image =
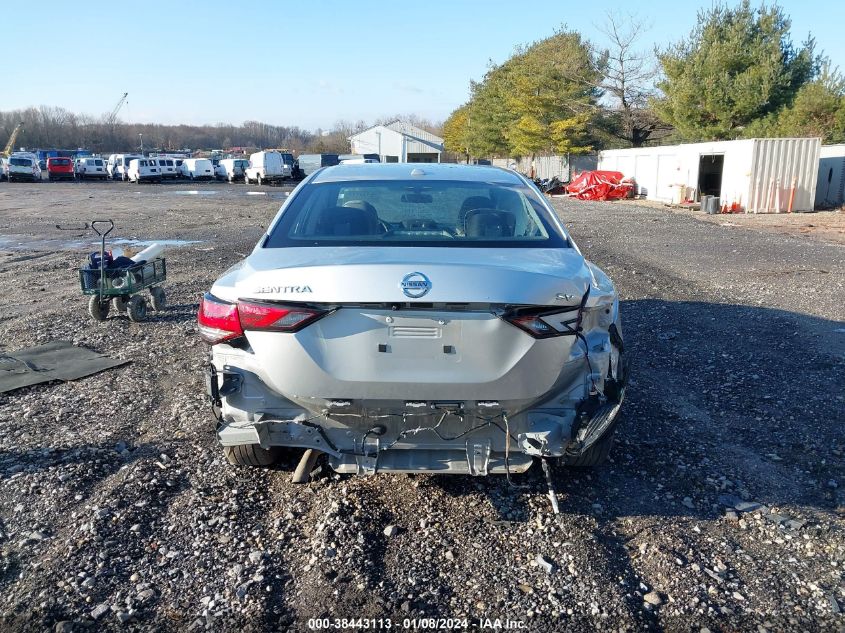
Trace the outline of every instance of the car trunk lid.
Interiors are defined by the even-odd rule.
[[[506,305],[577,306],[590,284],[590,273],[576,249],[505,249],[383,248],[356,248],[259,249],[240,266],[221,277],[211,293],[228,301],[248,300],[307,304],[327,310],[329,314],[297,332],[246,331],[263,382],[313,412],[333,407],[332,402],[346,402],[357,411],[397,414],[416,406],[431,408],[453,402],[467,410],[481,410],[494,405],[512,411],[523,409],[582,372],[583,360],[571,336],[538,339],[499,317]],[[414,272],[431,282],[422,296],[407,296],[420,293],[420,286],[403,287],[403,280]]]
[[[592,276],[582,257],[575,249],[498,248],[342,247],[335,248],[300,248],[270,249],[259,248],[237,269],[219,280],[212,292],[229,301],[250,298],[269,300],[329,303],[382,303],[405,302],[432,304],[461,303],[540,305],[566,305],[578,302],[589,286]]]

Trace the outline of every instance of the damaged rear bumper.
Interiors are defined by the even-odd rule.
[[[239,368],[207,366],[206,390],[217,411],[218,420],[217,435],[222,446],[257,444],[263,447],[282,446],[318,450],[327,454],[332,468],[337,472],[366,475],[379,472],[460,474],[477,476],[524,472],[530,468],[536,456],[574,458],[583,454],[613,429],[624,397],[628,366],[620,358],[619,380],[606,380],[604,394],[593,393],[574,407],[565,409],[533,409],[511,414],[494,402],[406,402],[400,410],[395,403],[369,403],[364,411],[351,401],[326,401],[326,407],[318,415],[280,397],[269,403],[270,395],[257,376]]]

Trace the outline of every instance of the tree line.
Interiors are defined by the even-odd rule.
[[[602,29],[609,45],[599,48],[577,32],[563,27],[547,38],[519,48],[502,64],[491,64],[482,80],[470,82],[470,98],[444,121],[443,134],[447,149],[467,157],[524,156],[547,153],[580,153],[602,148],[637,147],[650,144],[780,136],[820,136],[826,144],[845,141],[845,80],[822,54],[817,54],[811,37],[797,45],[792,42],[789,19],[781,7],[762,5],[753,9],[747,0],[734,7],[718,5],[698,13],[697,22],[687,39],[647,53],[638,47],[644,29],[636,18],[610,15]]]
[[[257,121],[247,121],[239,126],[229,124],[203,125],[170,125],[109,122],[107,116],[97,118],[73,113],[61,107],[42,106],[19,110],[0,112],[0,143],[4,144],[17,124],[23,122],[23,130],[16,145],[33,148],[60,148],[69,149],[84,148],[100,152],[134,151],[139,149],[142,142],[145,149],[178,150],[185,148],[204,149],[231,147],[287,147],[299,151],[308,148],[315,140],[315,133],[295,127],[271,125]]]
[[[279,126],[256,121],[247,121],[239,125],[221,123],[214,125],[171,125],[126,123],[110,120],[109,114],[97,117],[73,113],[61,107],[43,106],[17,110],[0,112],[0,149],[18,124],[23,122],[23,131],[19,136],[15,147],[76,149],[84,148],[103,153],[139,150],[142,142],[145,150],[226,149],[234,147],[255,148],[286,148],[294,152],[346,153],[350,151],[348,137],[370,126],[364,121],[351,122],[340,120],[329,130],[308,131],[295,126]],[[440,133],[439,125],[418,116],[399,114],[375,120],[374,125],[401,119],[435,133]]]

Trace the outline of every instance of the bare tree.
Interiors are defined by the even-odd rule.
[[[216,149],[233,147],[244,148],[286,148],[296,153],[309,152],[349,153],[349,136],[368,127],[365,121],[338,121],[331,130],[311,132],[295,126],[280,126],[253,120],[246,121],[239,125],[220,123],[209,125],[169,125],[130,123],[116,120],[112,123],[102,117],[95,117],[71,112],[59,107],[42,106],[37,108],[0,112],[0,147],[4,145],[17,123],[23,121],[24,129],[18,143],[29,148],[62,148],[66,149],[85,148],[100,152],[124,151],[137,148],[139,133],[143,135],[145,150],[178,150],[190,148]],[[414,121],[429,124],[425,120],[409,115]]]
[[[655,56],[638,48],[639,40],[648,27],[636,16],[608,12],[605,22],[598,29],[607,36],[608,46],[600,56],[604,64],[603,72],[604,78],[600,86],[611,103],[606,117],[608,133],[635,148],[668,135],[672,129],[661,122],[649,108],[648,101],[657,92],[653,86],[658,73]]]

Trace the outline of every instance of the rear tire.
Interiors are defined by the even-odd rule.
[[[592,468],[601,465],[606,461],[612,447],[615,430],[615,424],[609,430],[584,453],[576,457],[563,457],[563,463],[567,466],[577,468]]]
[[[150,287],[151,303],[152,310],[159,311],[166,309],[166,294],[164,289],[160,287]]]
[[[90,316],[95,320],[99,322],[105,321],[109,312],[110,304],[109,300],[101,301],[99,295],[92,295],[89,300],[88,309]]]
[[[247,445],[227,446],[223,447],[224,453],[230,464],[238,466],[264,467],[272,465],[276,461],[277,455],[277,451],[275,448],[265,449],[255,443]]]
[[[127,312],[130,320],[134,322],[140,322],[145,320],[147,313],[147,303],[145,299],[139,295],[134,295],[129,300],[127,307]]]

